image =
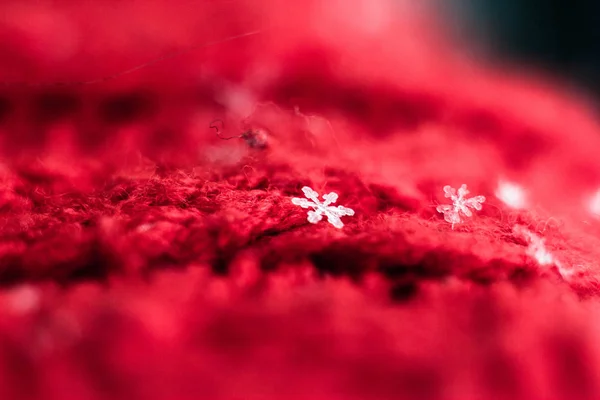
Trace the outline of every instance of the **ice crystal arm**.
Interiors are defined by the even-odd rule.
[[[305,195],[305,197],[311,200],[316,203],[319,203],[318,197],[318,193],[310,188],[306,186],[302,188],[302,190]]]
[[[456,196],[456,192],[454,188],[453,188],[449,185],[447,185],[443,187],[443,191],[445,192],[445,197],[447,198],[451,198]]]
[[[331,193],[324,195],[323,198],[325,200],[323,204],[324,205],[326,206],[332,204],[336,202],[338,198],[338,196],[336,193],[332,192]]]
[[[314,204],[307,199],[297,198],[293,198],[292,201],[292,203],[299,206],[303,208],[309,208],[313,206]]]
[[[353,216],[354,214],[354,210],[352,209],[341,206],[338,206],[337,209],[337,214],[341,216],[347,215],[348,216]]]
[[[340,218],[336,215],[332,214],[328,214],[328,222],[329,222],[335,227],[339,229],[343,228],[344,225]]]
[[[470,209],[465,205],[460,205],[458,207],[460,211],[461,212],[467,217],[472,217],[473,214],[472,213]]]
[[[322,220],[322,214],[316,211],[310,211],[309,210],[307,219],[309,223],[315,224]]]
[[[481,210],[483,208],[482,207],[481,203],[485,202],[486,198],[483,196],[477,196],[470,199],[466,200],[466,205],[473,208],[477,210]]]
[[[463,199],[466,195],[470,193],[470,191],[468,191],[466,184],[462,184],[460,188],[458,190],[458,197],[461,199]]]

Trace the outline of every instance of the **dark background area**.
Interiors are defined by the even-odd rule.
[[[450,0],[441,6],[448,7],[447,11],[456,14],[456,26],[461,35],[481,50],[499,59],[506,59],[545,69],[562,77],[593,93],[597,97],[600,93],[600,2],[592,0],[501,0]]]

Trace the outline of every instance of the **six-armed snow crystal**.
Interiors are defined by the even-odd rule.
[[[453,228],[455,224],[463,222],[461,218],[461,213],[468,217],[472,216],[471,208],[478,210],[482,210],[482,204],[486,200],[484,196],[477,196],[467,199],[464,197],[470,193],[467,189],[467,185],[463,184],[458,190],[458,194],[455,189],[448,185],[444,186],[445,197],[449,198],[453,201],[453,205],[440,205],[436,207],[437,211],[444,214],[444,218],[447,222],[451,223]]]
[[[354,210],[341,206],[334,207],[329,205],[336,202],[338,198],[337,194],[333,192],[322,196],[324,200],[322,204],[318,198],[318,193],[305,185],[302,190],[307,199],[301,198],[293,198],[292,203],[300,206],[303,208],[313,208],[313,210],[308,212],[307,220],[311,223],[315,224],[323,219],[323,215],[327,216],[328,221],[335,227],[341,229],[344,225],[339,217],[344,216],[354,216]]]

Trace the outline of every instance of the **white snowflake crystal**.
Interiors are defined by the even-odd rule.
[[[476,210],[482,210],[482,204],[486,200],[484,196],[477,196],[467,199],[464,197],[470,193],[467,189],[467,185],[463,184],[458,190],[458,194],[455,189],[448,185],[444,186],[445,197],[451,199],[453,203],[452,205],[440,205],[435,209],[439,212],[444,214],[444,219],[448,222],[452,224],[452,230],[455,224],[463,222],[461,218],[461,213],[470,218],[473,214],[469,208],[472,208]]]
[[[308,222],[315,224],[322,220],[323,216],[327,216],[328,222],[332,224],[335,228],[341,229],[344,225],[339,217],[346,216],[354,216],[354,210],[341,206],[334,207],[329,205],[336,202],[338,198],[337,194],[333,192],[322,196],[324,200],[322,204],[318,198],[318,193],[305,185],[302,190],[306,198],[293,198],[292,203],[300,206],[303,208],[312,208],[313,210],[309,211],[307,218]],[[308,199],[313,201],[306,200]]]

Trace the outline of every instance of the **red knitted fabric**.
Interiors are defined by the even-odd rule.
[[[6,82],[0,93],[0,399],[6,399],[452,399],[567,399],[600,397],[599,224],[589,204],[600,184],[599,125],[583,100],[546,79],[474,60],[449,39],[430,13],[398,1],[348,0],[146,1],[98,2],[5,0],[0,7],[0,76]],[[327,222],[308,224],[305,210],[291,203],[303,186],[340,195],[337,203],[356,210],[340,231]],[[435,207],[448,202],[441,188],[465,183],[474,195],[487,196],[483,209],[452,229]],[[517,183],[527,195],[520,209],[509,208],[496,191],[501,182]],[[545,265],[528,250],[528,241],[517,229],[525,229],[543,239],[555,262]],[[251,147],[244,139],[221,140],[208,125],[220,118],[219,132],[224,138],[258,130],[267,135],[268,148]],[[128,73],[118,73],[181,49],[192,49]],[[92,81],[85,85],[44,85],[56,81]],[[227,41],[222,40],[255,31],[261,32]]]

